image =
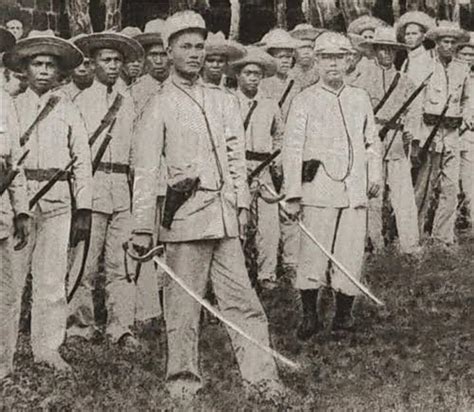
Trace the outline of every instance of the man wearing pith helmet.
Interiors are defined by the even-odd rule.
[[[466,201],[470,217],[471,228],[471,232],[474,232],[474,132],[471,130],[466,130],[461,138],[461,159],[460,172],[462,189],[466,197]],[[469,40],[462,42],[457,45],[457,58],[467,63],[470,68],[470,83],[471,91],[474,86],[474,32],[470,32]]]
[[[136,134],[137,149],[135,166],[134,205],[135,226],[133,232],[132,245],[139,253],[148,250],[156,214],[155,207],[156,180],[162,153],[165,159],[168,171],[167,176],[168,196],[186,192],[191,193],[176,211],[164,206],[159,239],[166,244],[167,264],[195,293],[204,296],[210,278],[222,315],[237,324],[264,345],[269,345],[267,320],[257,296],[250,284],[239,237],[245,233],[249,203],[244,154],[242,120],[235,114],[238,109],[221,89],[204,85],[199,76],[205,57],[206,26],[201,16],[191,11],[177,12],[167,19],[163,40],[174,63],[170,79],[145,111]],[[200,372],[198,350],[199,323],[201,308],[174,280],[169,279],[165,292],[165,316],[168,338],[167,387],[173,396],[188,398],[194,396],[204,383]],[[278,381],[277,372],[272,358],[246,341],[232,330],[228,329],[244,381],[250,384],[260,384],[264,382],[274,386]]]
[[[143,53],[143,49],[136,40],[117,33],[104,32],[91,34],[80,38],[75,42],[87,51],[92,60],[95,76],[93,84],[77,96],[75,100],[85,122],[89,139],[94,138],[90,143],[91,158],[96,163],[93,178],[94,187],[92,223],[89,251],[82,280],[70,304],[70,319],[68,332],[69,336],[78,336],[88,340],[93,337],[98,329],[94,317],[93,291],[99,272],[99,261],[103,253],[105,267],[107,320],[106,331],[113,343],[117,343],[126,350],[134,350],[137,343],[131,330],[134,320],[134,307],[135,286],[125,271],[122,245],[129,235],[130,230],[131,176],[132,137],[135,114],[133,101],[129,93],[118,86],[118,81],[122,67],[128,62],[137,60]],[[81,264],[81,254],[77,253],[72,272],[76,274],[76,265]],[[97,158],[102,146],[105,150],[101,159]],[[106,125],[97,135],[96,131],[102,123]],[[105,143],[107,136],[111,136],[110,143]]]
[[[13,371],[13,358],[16,346],[22,291],[24,286],[17,281],[18,275],[13,268],[13,254],[21,248],[26,246],[28,239],[28,233],[29,217],[25,175],[18,165],[20,155],[18,121],[16,110],[10,97],[0,88],[0,100],[2,104],[2,109],[0,113],[0,184],[4,189],[8,182],[3,180],[18,167],[21,171],[1,195],[0,200],[0,316],[1,331],[0,340],[0,381]],[[0,53],[10,50],[15,44],[15,36],[5,29],[0,28]],[[15,237],[10,235],[15,232]]]
[[[409,160],[409,150],[413,134],[421,115],[419,104],[412,103],[408,111],[399,117],[397,127],[392,127],[384,140],[382,156],[382,163],[385,183],[383,189],[388,188],[387,196],[393,208],[395,217],[400,250],[404,253],[412,253],[417,250],[419,242],[417,212],[413,186],[411,180],[411,164]],[[396,51],[405,49],[405,44],[397,42],[395,31],[392,27],[377,27],[373,39],[364,42],[374,49],[375,60],[369,60],[363,72],[350,84],[365,89],[369,94],[373,107],[378,109],[376,115],[377,130],[381,130],[387,124],[416,88],[413,82],[405,73],[398,74],[394,64]],[[381,250],[384,246],[382,210],[384,197],[382,195],[369,200],[368,232],[372,245],[376,252]]]
[[[211,84],[223,88],[224,73],[230,63],[242,57],[245,53],[245,48],[236,42],[229,40],[227,40],[222,32],[216,33],[209,33],[206,40],[205,49],[206,56],[202,72],[202,78],[205,83]]]
[[[432,75],[427,86],[422,93],[423,103],[423,114],[419,131],[414,134],[412,153],[413,166],[419,170],[415,188],[415,193],[419,216],[420,236],[430,237],[437,244],[449,246],[455,244],[455,228],[460,160],[459,129],[463,125],[472,130],[474,126],[473,117],[473,90],[470,81],[470,69],[467,64],[455,59],[456,44],[468,39],[467,33],[452,22],[440,21],[437,26],[427,32],[426,37],[437,43],[431,66]],[[440,126],[429,149],[428,158],[423,164],[419,164],[418,154],[433,129],[439,122]],[[436,187],[440,191],[432,225],[427,225],[429,213]],[[444,116],[440,116],[447,104],[447,110]],[[431,226],[431,233],[425,229]]]
[[[57,351],[65,338],[67,314],[65,275],[67,267],[68,240],[74,245],[86,238],[90,225],[92,194],[91,163],[85,126],[78,110],[65,93],[57,89],[61,77],[82,63],[83,57],[79,49],[65,40],[55,37],[51,31],[41,32],[32,31],[28,38],[18,41],[14,49],[3,57],[7,69],[25,74],[29,88],[15,99],[20,125],[20,146],[30,151],[24,163],[30,201],[41,188],[61,170],[73,162],[72,167],[60,174],[59,180],[37,202],[32,209],[31,241],[21,253],[22,266],[18,275],[24,280],[27,273],[32,273],[33,287],[31,342],[35,360],[62,370],[70,368]],[[76,204],[71,228],[71,205]],[[44,110],[46,114],[38,118],[39,113]]]
[[[285,130],[283,154],[284,188],[287,209],[296,219],[302,211],[304,223],[325,248],[333,254],[356,278],[360,278],[364,255],[368,196],[377,196],[380,189],[381,171],[375,124],[370,99],[366,91],[345,84],[344,79],[352,46],[348,38],[339,33],[327,32],[320,35],[315,43],[316,63],[321,77],[319,82],[301,92],[292,102]],[[332,326],[334,331],[350,330],[353,326],[351,312],[354,299],[360,293],[306,236],[302,235],[295,287],[300,290],[304,316],[296,335],[303,340],[308,339],[320,329],[316,305],[319,289],[324,286],[332,288],[336,293],[336,311]]]
[[[310,24],[304,23],[296,26],[290,33],[292,37],[302,42],[296,50],[296,61],[295,65],[291,71],[292,76],[301,90],[317,82],[319,78],[318,72],[315,65],[314,52],[314,43],[316,39],[324,30],[315,28]]]
[[[276,71],[276,61],[264,51],[254,46],[248,46],[246,55],[231,65],[232,71],[237,76],[238,88],[236,93],[245,129],[245,142],[247,166],[249,173],[276,150],[281,149],[283,130],[284,126],[281,111],[276,100],[265,96],[260,89],[260,82],[263,78],[274,75]],[[251,206],[251,212],[255,214],[257,225],[256,239],[258,275],[258,282],[263,289],[272,289],[276,287],[276,271],[279,236],[274,235],[279,223],[278,205],[276,203],[270,204],[257,195]],[[281,174],[281,161],[279,157],[277,160],[259,175],[258,179],[273,187],[272,176],[277,179]]]

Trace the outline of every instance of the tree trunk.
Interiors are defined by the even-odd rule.
[[[68,15],[70,31],[71,37],[83,33],[90,33],[93,31],[90,17],[89,12],[89,0],[66,0],[66,14]]]
[[[122,0],[105,0],[105,7],[106,11],[105,18],[105,31],[119,31],[121,28],[121,10]]]
[[[230,20],[229,38],[236,41],[239,39],[240,29],[240,8],[241,10],[240,1],[238,0],[230,0],[231,17]]]
[[[286,14],[287,8],[287,1],[285,0],[275,0],[275,12],[277,23],[277,27],[285,29],[287,28]]]

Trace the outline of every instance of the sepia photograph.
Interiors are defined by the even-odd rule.
[[[428,411],[470,412],[474,405],[474,0],[0,0],[0,411],[10,411]]]

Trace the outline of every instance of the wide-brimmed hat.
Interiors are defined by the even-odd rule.
[[[11,51],[5,53],[3,60],[6,67],[15,72],[22,72],[24,68],[23,65],[24,60],[39,55],[49,55],[57,57],[62,70],[72,70],[81,64],[83,60],[83,55],[79,48],[74,45],[70,42],[55,36],[53,30],[40,31],[32,30],[27,38],[19,40]]]
[[[407,47],[406,44],[401,43],[397,42],[395,29],[391,27],[379,27],[375,29],[375,30],[373,39],[364,41],[362,45],[378,46],[377,45],[393,47],[393,48],[402,49]]]
[[[154,45],[163,45],[162,33],[165,27],[165,20],[157,18],[146,23],[144,30],[144,32],[137,35],[133,38],[136,40],[145,48]]]
[[[353,53],[353,48],[351,42],[348,37],[340,33],[334,32],[327,32],[320,35],[316,41],[314,49],[315,54],[346,54]]]
[[[369,30],[375,31],[376,27],[383,27],[389,25],[382,20],[373,16],[368,15],[364,15],[356,19],[350,23],[347,29],[347,33],[353,33],[361,36],[364,31]]]
[[[143,48],[138,41],[125,35],[113,32],[102,32],[100,33],[95,33],[84,36],[76,40],[75,43],[81,49],[86,50],[88,55],[92,55],[96,50],[103,49],[110,49],[119,51],[126,62],[135,61],[143,58],[144,54]]]
[[[456,46],[458,49],[464,47],[473,47],[474,49],[474,32],[468,32],[469,38],[460,42]]]
[[[12,33],[4,28],[0,26],[0,53],[2,53],[9,50],[15,46],[16,40]]]
[[[290,35],[294,38],[300,40],[306,40],[315,41],[318,36],[325,31],[324,29],[316,28],[310,24],[306,23],[296,25],[293,30],[290,31]]]
[[[269,77],[273,76],[276,72],[277,68],[277,64],[274,58],[260,48],[255,46],[249,46],[246,48],[246,52],[245,56],[233,62],[230,66],[230,70],[233,75],[238,74],[243,67],[249,64],[254,64],[259,66],[263,69],[265,77]]]
[[[222,32],[214,33],[209,32],[205,45],[205,50],[207,55],[225,55],[229,61],[239,59],[243,57],[246,53],[245,48],[238,43],[230,40],[227,40]]]
[[[207,31],[206,27],[205,22],[201,15],[193,11],[187,10],[183,11],[177,12],[170,16],[166,19],[164,29],[162,33],[164,45],[167,47],[169,43],[170,38],[182,32],[192,30],[201,32],[206,39],[207,35]]]
[[[367,50],[367,46],[365,38],[363,36],[355,34],[356,33],[347,33],[347,37],[348,37],[351,43],[353,49],[352,52],[365,53]]]
[[[403,39],[405,28],[410,24],[416,24],[423,28],[424,32],[428,31],[435,26],[435,20],[425,13],[420,11],[412,11],[405,13],[401,16],[396,25],[396,29],[397,37],[400,41]]]
[[[439,21],[437,26],[431,28],[426,34],[426,38],[431,40],[436,41],[444,37],[451,37],[455,38],[460,42],[467,41],[469,38],[469,34],[465,30],[461,29],[457,23],[445,20]]]
[[[272,49],[296,49],[302,46],[303,42],[296,38],[291,36],[286,30],[280,28],[276,28],[271,30],[263,36],[260,42],[264,50],[268,51]]]

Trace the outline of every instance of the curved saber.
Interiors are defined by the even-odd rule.
[[[372,300],[372,301],[381,306],[384,306],[384,303],[371,293],[370,290],[355,278],[350,273],[335,257],[335,256],[328,251],[314,236],[299,218],[297,221],[297,223],[300,228],[304,233],[323,253],[326,257],[332,261],[334,265],[338,268],[349,281],[353,284],[366,296]],[[280,201],[279,204],[281,209],[288,218],[290,215],[286,210],[284,201]],[[274,195],[277,195],[267,184],[263,183],[262,184],[268,191]],[[312,281],[317,281],[313,278],[309,277],[307,278]]]
[[[292,361],[270,347],[263,344],[248,334],[234,323],[227,319],[209,303],[198,295],[191,289],[173,272],[171,268],[155,256],[152,260],[165,271],[182,289],[202,306],[205,308],[217,318],[233,330],[255,345],[265,352],[269,354],[283,363],[295,369],[299,369],[300,365]]]

